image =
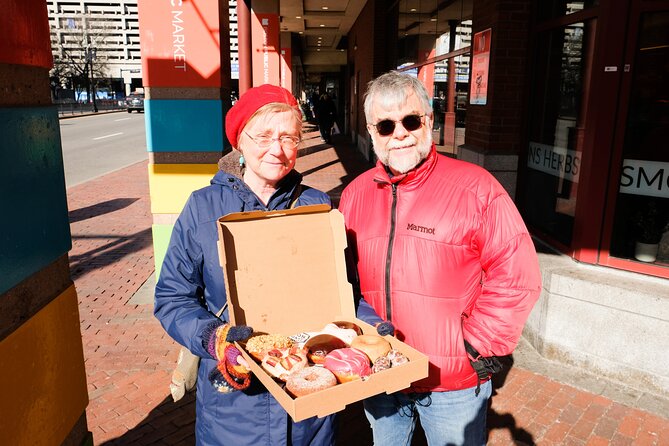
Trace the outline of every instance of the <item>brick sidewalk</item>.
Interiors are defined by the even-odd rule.
[[[93,432],[95,444],[120,445],[151,445],[194,444],[193,432],[195,412],[193,394],[176,404],[172,402],[168,388],[170,372],[176,359],[177,348],[153,317],[151,304],[134,304],[130,299],[154,271],[147,163],[142,162],[68,189],[68,197],[73,245],[70,255],[71,270],[78,294],[90,402],[87,409],[88,428]],[[513,367],[497,389],[492,401],[489,424],[491,445],[535,444],[540,445],[603,445],[608,444],[669,445],[669,420],[642,410],[627,407],[600,396],[578,390],[519,367]],[[296,168],[305,175],[305,183],[330,193],[336,202],[344,185],[367,167],[350,147],[339,143],[336,148],[322,145],[316,133],[309,133]],[[371,445],[371,436],[359,404],[348,407],[342,414],[338,445]],[[420,434],[413,444],[426,444]]]

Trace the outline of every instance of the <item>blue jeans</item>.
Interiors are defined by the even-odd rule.
[[[486,445],[486,421],[487,403],[492,391],[491,380],[481,384],[479,396],[474,395],[476,387],[455,391],[404,394],[400,392],[392,394],[383,394],[372,397],[364,401],[365,412],[373,430],[374,445],[410,445],[416,424],[416,418],[419,418],[429,445],[434,446],[456,445],[481,446]]]

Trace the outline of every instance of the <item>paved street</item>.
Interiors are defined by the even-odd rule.
[[[73,244],[70,257],[72,275],[78,292],[82,333],[90,402],[87,409],[88,427],[93,432],[95,445],[193,445],[194,402],[192,394],[177,404],[172,402],[168,391],[169,378],[178,350],[152,316],[151,285],[141,287],[154,271],[146,160],[124,168],[69,188],[68,197]],[[496,391],[489,414],[490,445],[609,445],[669,445],[669,419],[651,411],[624,405],[604,396],[582,390],[549,378],[545,368],[530,368],[518,359],[507,375],[498,377]],[[306,146],[296,168],[305,174],[305,182],[328,192],[336,199],[344,185],[366,167],[350,147],[340,143],[334,147],[321,145],[316,131],[307,134]],[[369,430],[359,405],[348,406],[341,416],[338,445],[371,445]],[[426,444],[419,436],[414,444]]]
[[[60,120],[60,126],[66,183],[67,187],[72,187],[108,172],[123,168],[148,158],[145,133],[144,114],[135,113],[130,114],[124,112],[116,112],[84,115]]]

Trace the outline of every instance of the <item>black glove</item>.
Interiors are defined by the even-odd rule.
[[[469,357],[470,364],[477,374],[478,381],[477,382],[477,387],[475,391],[475,395],[478,396],[480,389],[480,382],[486,380],[491,376],[489,375],[500,372],[504,367],[497,357],[493,356],[489,357],[482,357],[480,354],[468,341],[464,340],[465,349]]]
[[[253,332],[253,328],[245,325],[240,325],[236,326],[230,326],[226,337],[226,341],[231,343],[234,342],[238,342],[243,341],[249,338]]]
[[[375,325],[378,335],[383,336],[390,335],[394,335],[395,329],[394,324],[393,326],[392,322],[386,321],[384,321],[379,323]]]

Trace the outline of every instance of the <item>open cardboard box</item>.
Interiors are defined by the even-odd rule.
[[[256,211],[230,214],[218,220],[220,262],[226,274],[226,285],[231,323],[251,326],[257,332],[290,335],[321,330],[328,323],[344,320],[355,323],[366,333],[377,333],[373,327],[356,318],[351,284],[347,280],[345,253],[347,245],[343,215],[327,205],[313,205],[282,211]],[[374,374],[364,381],[359,380],[337,385],[325,390],[297,398],[292,397],[241,348],[242,353],[251,366],[252,371],[296,422],[314,416],[322,417],[344,409],[346,405],[383,392],[391,393],[408,387],[411,383],[428,376],[428,360],[425,355],[392,337],[386,336],[387,340],[409,358],[409,363]]]

